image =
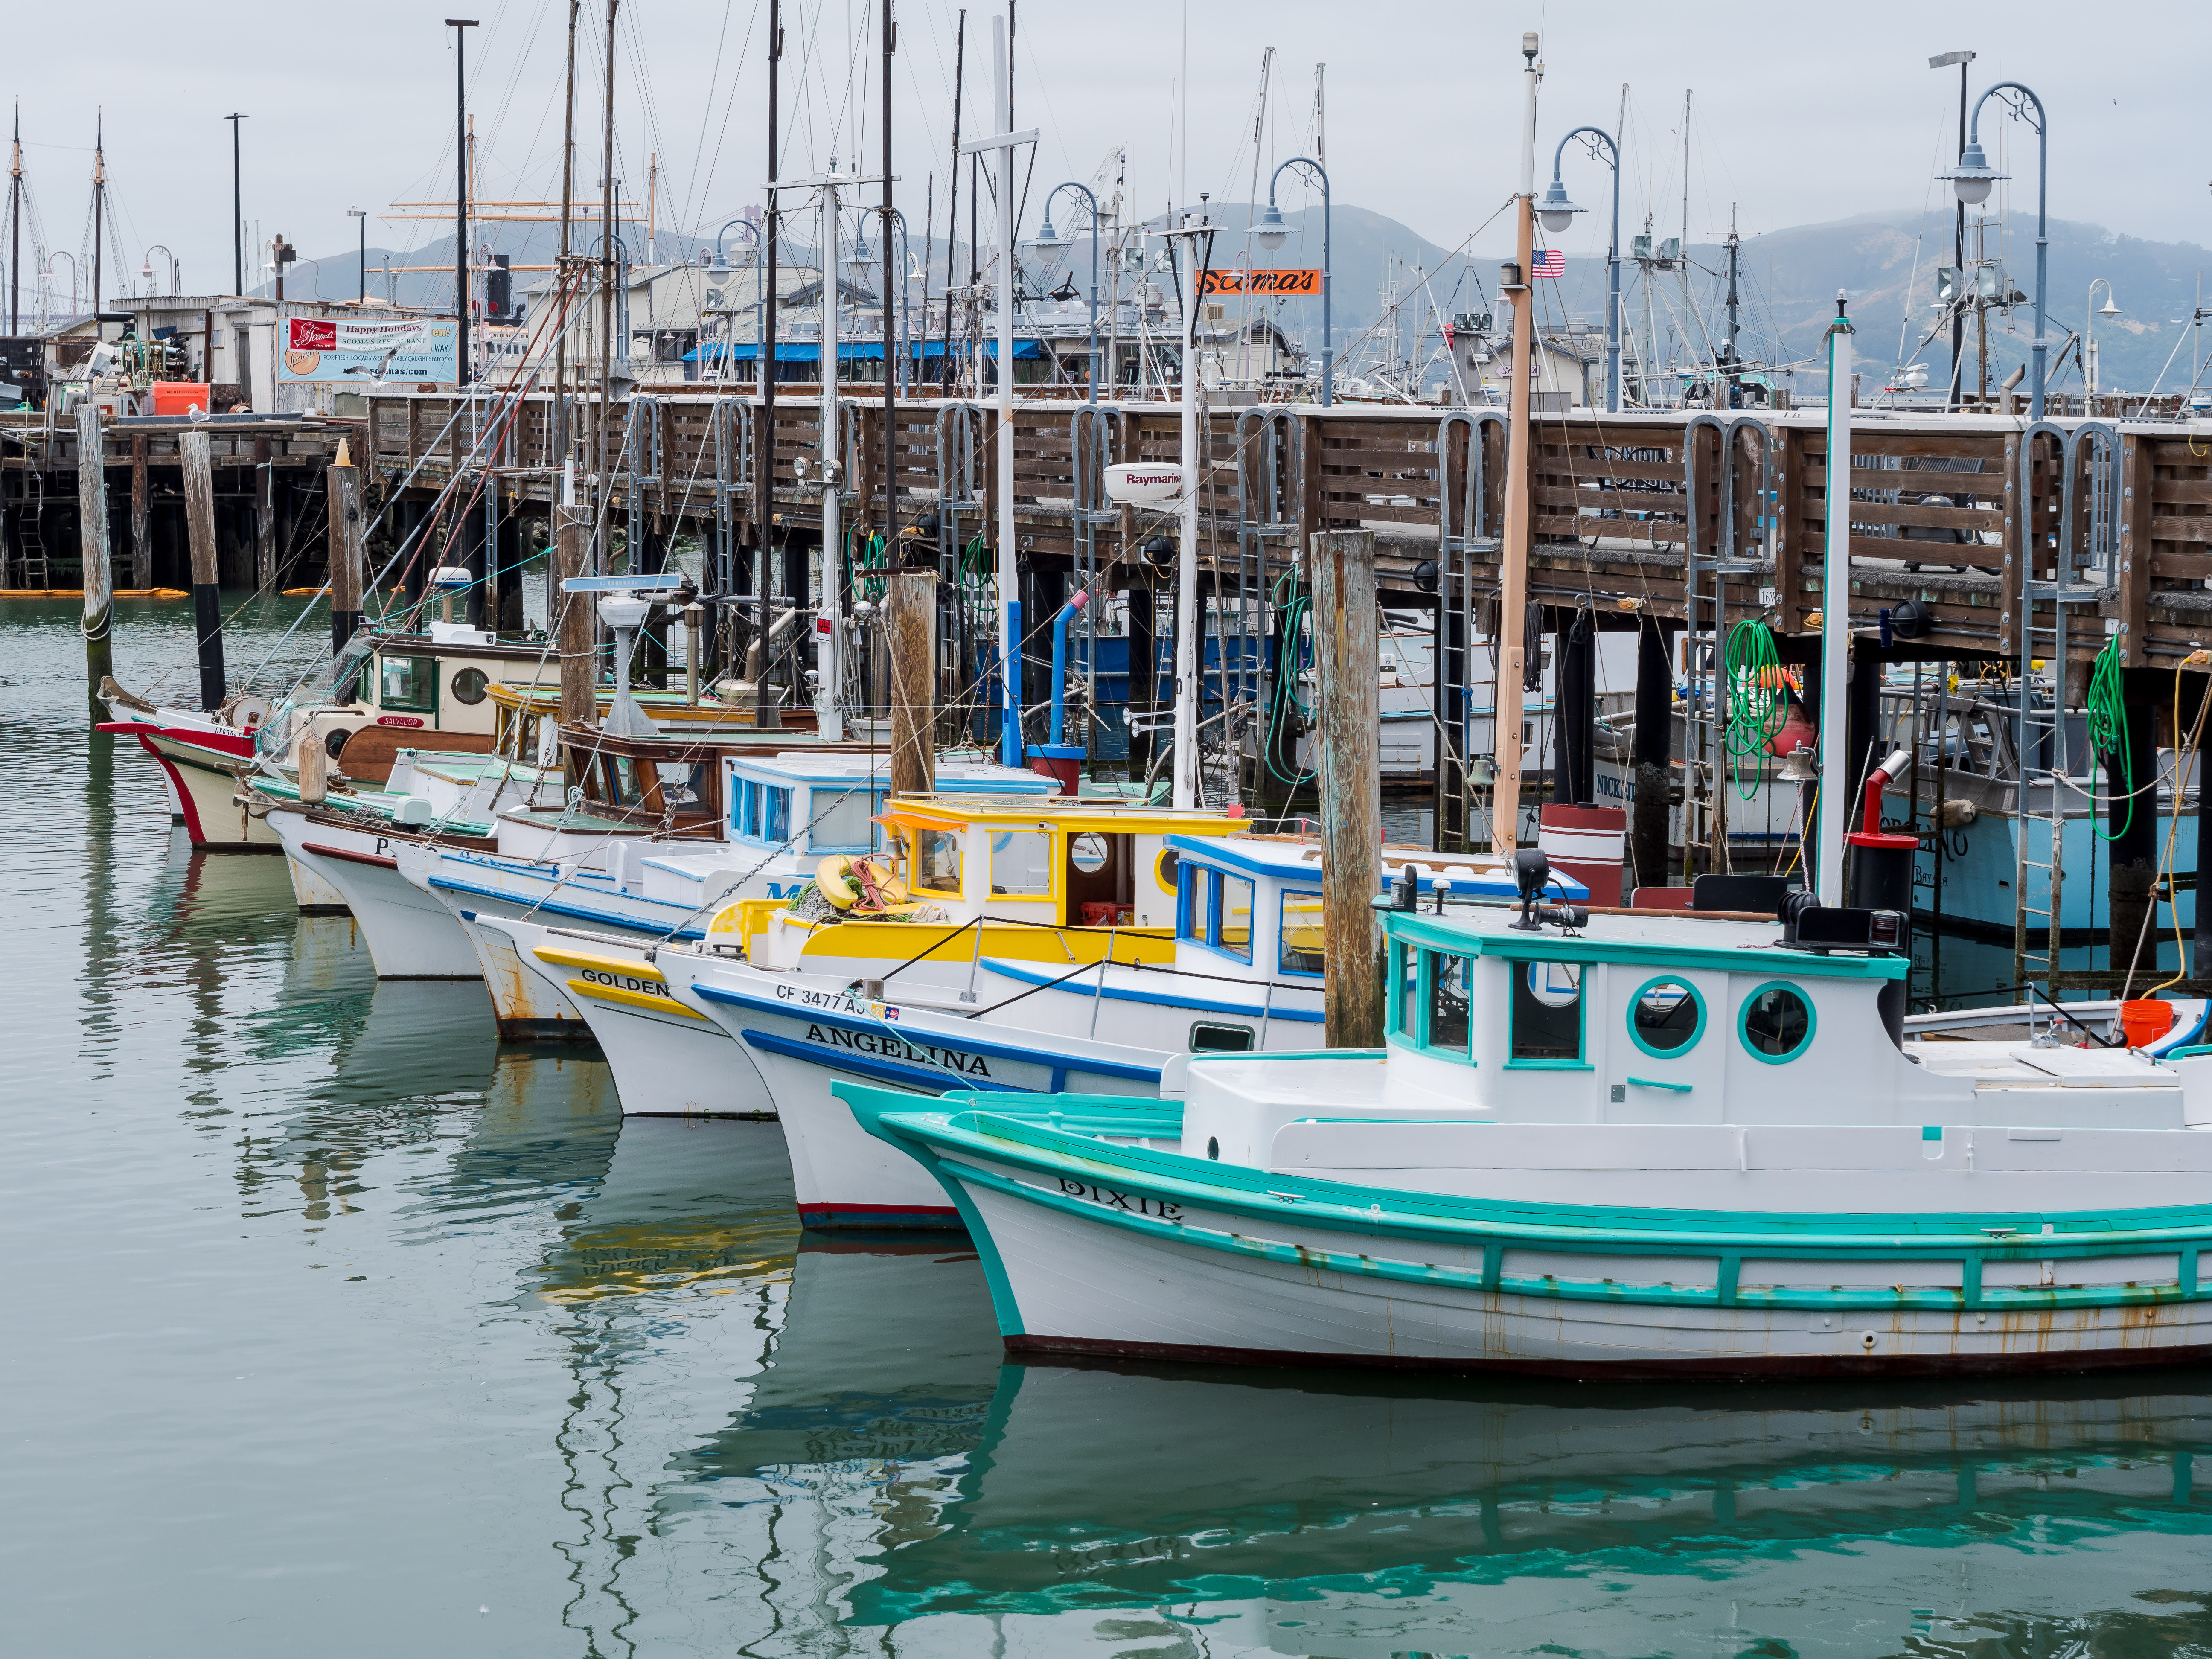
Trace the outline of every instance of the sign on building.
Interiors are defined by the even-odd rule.
[[[379,381],[454,383],[458,378],[457,325],[452,319],[412,318],[384,319],[291,317],[283,321],[283,342],[276,359],[279,381],[336,384],[365,391]]]
[[[1322,293],[1323,272],[1318,269],[1249,270],[1227,269],[1205,271],[1201,287],[1201,295],[1253,295],[1276,297],[1310,295],[1317,296]]]

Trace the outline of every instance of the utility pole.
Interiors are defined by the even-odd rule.
[[[468,218],[469,198],[469,137],[466,115],[465,29],[477,26],[475,20],[447,18],[445,25],[455,30],[457,82],[455,269],[458,326],[457,344],[457,384],[466,385],[471,379],[470,325],[471,293]]]
[[[1528,269],[1534,256],[1536,97],[1542,76],[1536,33],[1523,34],[1524,101],[1520,192],[1516,200],[1516,264],[1503,288],[1512,298],[1515,308],[1508,415],[1508,447],[1504,511],[1501,586],[1498,632],[1499,647],[1493,698],[1493,745],[1492,849],[1502,855],[1517,846],[1522,757],[1522,726],[1526,648],[1527,572],[1530,537],[1532,294]]]
[[[242,180],[239,123],[248,116],[234,112],[226,117],[234,125],[234,292],[241,298],[245,296],[243,252],[245,237],[242,212]]]

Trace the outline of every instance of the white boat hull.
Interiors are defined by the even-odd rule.
[[[392,847],[406,837],[311,821],[297,810],[274,808],[265,820],[278,835],[287,856],[301,863],[311,874],[338,892],[358,925],[380,978],[482,978],[477,955],[456,920],[436,901],[406,881],[398,872]]]

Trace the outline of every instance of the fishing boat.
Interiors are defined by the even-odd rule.
[[[725,750],[719,757],[721,834],[716,840],[659,839],[652,823],[630,825],[635,833],[571,836],[533,856],[429,842],[403,846],[396,854],[400,875],[446,908],[473,947],[491,993],[501,1035],[515,1041],[589,1035],[566,986],[571,963],[548,975],[529,955],[518,955],[500,921],[521,917],[647,946],[665,939],[698,939],[714,911],[738,898],[786,898],[813,883],[825,858],[865,858],[881,852],[885,831],[877,821],[890,798],[882,754],[846,749]],[[1056,787],[1050,777],[977,758],[939,757],[936,781],[950,793],[1043,799]]]
[[[910,1152],[936,1176],[989,1266],[1002,1338],[1013,1351],[1606,1375],[1899,1373],[2087,1368],[2200,1359],[2212,1352],[2212,1310],[2198,1285],[2198,1250],[2212,1236],[2212,1061],[2203,1002],[2174,1003],[2170,1029],[2140,1046],[2072,1046],[2051,1029],[2027,1041],[1947,1041],[1905,1032],[1905,919],[1791,896],[1774,921],[1686,913],[1595,915],[1536,902],[1543,854],[1522,852],[1523,904],[1452,915],[1388,914],[1388,1043],[1379,1050],[1193,1056],[1153,1100],[1055,1093],[1021,1101],[963,1090],[930,1109],[856,1080],[834,1085],[870,1133]]]
[[[930,838],[957,822],[989,855],[965,859],[967,917],[921,928],[933,955],[854,959],[914,924],[850,922],[830,932],[854,935],[780,968],[745,935],[746,957],[735,959],[726,925],[762,921],[761,906],[738,906],[717,918],[699,945],[659,948],[652,962],[675,1000],[710,1018],[753,1055],[786,1126],[799,1208],[813,1226],[960,1225],[957,1212],[913,1162],[865,1134],[831,1089],[842,1079],[861,1078],[922,1095],[959,1090],[1122,1096],[1155,1093],[1186,1054],[1310,1047],[1321,1026],[1320,857],[1316,845],[1220,834],[1167,834],[1155,864],[1167,866],[1174,885],[1163,928],[1140,910],[1131,926],[1007,926],[999,891],[1037,869],[1079,875],[1085,840],[1103,841],[1114,819],[1079,804],[1059,813],[1048,834],[1073,851],[1024,849],[1018,838],[1046,830],[1036,822],[1005,829],[1008,808],[902,805],[908,870],[929,870]],[[1387,873],[1437,902],[1495,896],[1501,881],[1495,861],[1430,856],[1426,867]],[[586,1012],[595,1029],[629,1016],[599,1000]],[[617,1087],[626,1099],[647,1084],[627,1082],[617,1063]]]

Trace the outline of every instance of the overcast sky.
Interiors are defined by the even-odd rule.
[[[1153,215],[1185,190],[1239,201],[1251,194],[1263,51],[1276,48],[1258,194],[1274,163],[1313,148],[1315,64],[1327,63],[1327,155],[1337,202],[1382,211],[1449,247],[1486,225],[1516,182],[1521,31],[1543,31],[1540,189],[1559,135],[1577,123],[1622,124],[1624,235],[1652,211],[1662,236],[1682,229],[1682,100],[1692,88],[1689,228],[1693,239],[1725,226],[1731,200],[1752,231],[1936,204],[1955,143],[1957,70],[1930,71],[1929,54],[1972,48],[1973,89],[2015,76],[2036,88],[2051,112],[2051,212],[2158,240],[2212,241],[2202,73],[2212,43],[2212,7],[2203,3],[1939,8],[1876,0],[1829,9],[1765,3],[1383,3],[1317,0],[1188,7],[1176,3],[1030,1],[1018,8],[1016,124],[1042,130],[1025,233],[1049,184],[1097,176],[1114,149],[1126,146],[1132,210]],[[369,209],[372,246],[428,241],[443,227],[381,219],[395,202],[451,198],[455,64],[445,16],[470,6],[469,98],[483,144],[479,196],[532,198],[557,192],[565,0],[396,0],[360,9],[105,0],[94,26],[70,7],[15,7],[9,28],[29,179],[46,249],[87,248],[94,102],[105,102],[107,166],[131,273],[156,242],[181,261],[186,292],[230,287],[230,111],[243,111],[245,216],[313,257],[353,246],[349,206]],[[762,198],[767,0],[622,0],[615,63],[617,176],[642,203],[650,155],[660,159],[659,222],[704,232]],[[784,0],[787,174],[880,151],[875,0]],[[942,226],[957,7],[945,0],[904,0],[895,84],[901,207],[918,228],[933,169]],[[584,0],[578,178],[586,193],[598,181],[605,0]],[[1593,214],[1563,241],[1574,254],[1602,250],[1606,179],[1595,162],[1570,155],[1569,189]],[[969,7],[967,134],[982,131],[994,3]],[[1983,136],[2021,178],[2019,210],[2033,212],[2033,139],[1992,100]]]

